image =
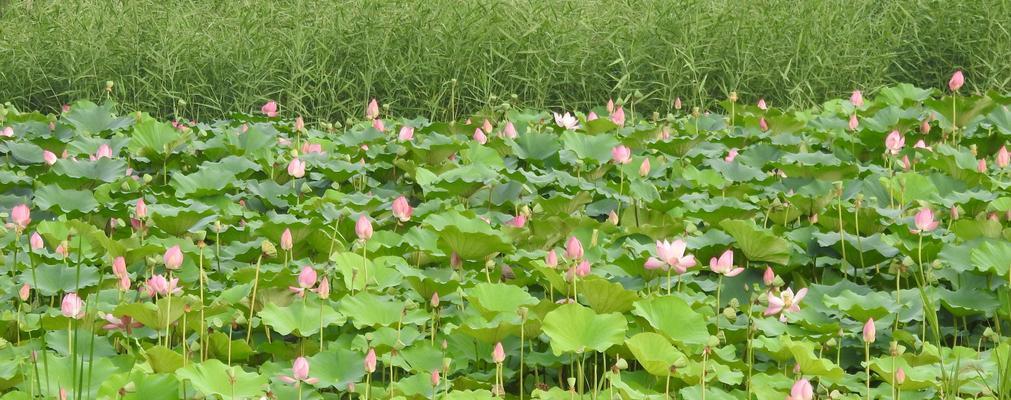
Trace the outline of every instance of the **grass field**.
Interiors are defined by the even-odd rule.
[[[398,115],[422,115],[435,118],[454,117],[504,100],[532,107],[586,108],[607,98],[641,94],[638,109],[666,112],[675,96],[695,104],[710,105],[733,89],[749,102],[762,95],[777,105],[810,106],[860,87],[866,90],[894,82],[907,82],[923,87],[941,87],[954,68],[965,68],[971,90],[992,89],[1007,91],[1011,77],[1011,23],[999,16],[1011,15],[1011,6],[1007,1],[949,2],[923,1],[592,1],[466,1],[450,0],[369,2],[336,0],[275,2],[231,1],[7,1],[0,4],[0,98],[21,108],[52,110],[73,99],[101,97],[107,79],[115,82],[114,98],[126,109],[142,109],[166,116],[176,111],[201,120],[251,108],[268,98],[278,99],[284,110],[313,117],[340,119],[361,113],[361,105],[369,96],[385,100]]]

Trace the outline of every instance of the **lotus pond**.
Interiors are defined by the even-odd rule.
[[[1011,133],[1011,98],[997,93],[959,94],[958,85],[944,91],[900,85],[802,110],[779,110],[761,102],[726,100],[718,113],[672,106],[669,114],[637,114],[632,103],[555,113],[498,106],[453,123],[399,118],[373,102],[362,117],[341,124],[298,119],[273,101],[254,112],[216,121],[161,121],[141,112],[120,112],[112,102],[75,102],[56,115],[19,111],[8,105],[0,115],[0,206],[4,215],[0,276],[0,399],[62,398],[73,399],[425,399],[599,399],[906,399],[1011,398],[1009,267],[1011,263],[1011,170],[1005,145]]]

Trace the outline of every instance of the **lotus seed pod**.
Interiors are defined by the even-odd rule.
[[[263,255],[269,258],[276,256],[277,252],[276,247],[268,240],[263,240],[261,243],[261,251]]]
[[[721,341],[719,337],[711,335],[710,335],[708,339],[707,346],[710,347],[715,347],[719,345]],[[719,332],[722,333],[722,331]]]
[[[715,336],[717,343],[709,347],[715,347],[719,346],[720,343],[722,343],[726,342],[725,332],[723,330],[719,330]],[[712,339],[711,337],[711,341],[712,343]]]
[[[889,343],[889,354],[892,356],[898,356],[899,354],[899,350],[897,341],[893,340]]]
[[[914,265],[914,261],[911,257],[907,256],[905,256],[901,261],[902,265],[909,266],[910,266]]]
[[[738,95],[736,91],[731,91],[728,98],[730,101],[736,103],[738,99]]]
[[[696,118],[698,118],[700,115],[700,110],[698,106],[692,108],[692,116]]]
[[[698,229],[696,225],[690,223],[685,225],[685,230],[686,234],[690,235],[696,233]]]
[[[568,376],[567,381],[568,386],[569,384],[570,390],[575,390],[576,378],[574,377],[569,377]]]
[[[837,343],[838,342],[834,339],[836,338],[832,338],[825,342],[826,346],[831,347],[836,347]]]
[[[732,308],[731,307],[727,307],[723,309],[723,315],[726,319],[732,323],[736,321],[737,315],[736,311]],[[724,332],[720,331],[720,335]]]
[[[781,277],[777,275],[773,280],[773,284],[770,286],[777,287],[781,287],[785,285],[785,283]]]
[[[152,182],[153,178],[150,174],[144,174],[142,177],[143,182],[146,184],[148,184]]]
[[[404,304],[404,310],[413,310],[418,308],[418,304],[412,300],[408,299]]]
[[[114,86],[114,82],[110,80],[109,80],[105,82],[105,88],[107,91],[111,91],[112,90]]]
[[[732,297],[730,301],[728,305],[729,305],[729,307],[736,309],[740,307],[740,303],[738,299],[736,297]]]
[[[839,399],[843,398],[843,396],[839,390],[832,390],[829,395],[830,399],[836,400],[834,399]]]
[[[652,120],[655,121],[659,120],[660,116],[659,112],[654,111],[652,114]]]
[[[629,367],[628,362],[623,358],[618,358],[615,365],[621,370],[627,370]]]

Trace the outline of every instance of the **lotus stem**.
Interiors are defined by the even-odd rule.
[[[871,379],[870,372],[869,353],[870,347],[870,342],[865,341],[864,345],[865,349],[865,365],[866,387],[866,399],[869,400],[871,399],[870,386]]]
[[[248,344],[250,342],[252,333],[252,320],[255,307],[256,298],[258,286],[258,278],[260,273],[260,269],[263,256],[262,252],[257,261],[254,278],[254,282],[249,306],[250,307],[249,314],[247,321],[248,326],[247,331],[246,343]]]
[[[201,305],[200,306],[200,323],[199,327],[200,331],[200,345],[199,358],[201,362],[206,361],[206,354],[205,350],[207,345],[206,337],[205,316],[205,312],[204,308],[205,304],[205,300],[204,296],[206,283],[205,282],[206,277],[205,274],[203,259],[204,246],[200,246],[198,266],[199,264],[199,277],[200,293],[199,291]]]

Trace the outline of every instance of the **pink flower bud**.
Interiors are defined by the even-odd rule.
[[[612,161],[618,164],[628,164],[631,160],[631,149],[623,145],[618,145],[611,149]]]
[[[951,77],[948,84],[949,88],[952,92],[956,92],[963,86],[964,82],[964,76],[962,70],[956,70]]]
[[[295,178],[302,178],[305,174],[305,163],[298,158],[293,158],[290,162],[287,168],[289,175]]]
[[[545,265],[550,268],[555,268],[558,264],[558,258],[555,250],[553,249],[546,254],[545,259]]]
[[[645,177],[650,174],[651,166],[649,159],[645,158],[641,164],[639,170],[639,172],[640,176]]]
[[[765,111],[769,109],[768,108],[766,101],[763,99],[765,98],[760,98],[758,102],[757,103],[757,107],[761,110]]]
[[[392,212],[394,216],[398,219],[403,222],[409,221],[413,214],[413,210],[405,196],[400,196],[394,200],[392,204]]]
[[[24,283],[19,290],[19,297],[22,301],[26,301],[29,299],[31,287],[28,283]]]
[[[276,117],[278,114],[278,104],[274,100],[270,100],[261,107],[261,112],[268,117]]]
[[[368,216],[364,214],[361,214],[356,222],[355,229],[356,234],[360,240],[364,241],[370,239],[373,234],[373,230],[372,225]]]
[[[367,119],[374,119],[378,118],[379,114],[379,107],[378,103],[374,97],[367,105],[366,108],[365,115]]]
[[[475,131],[472,137],[474,141],[475,141],[482,145],[487,143],[487,137],[484,132],[479,128],[474,130]]]
[[[566,258],[573,260],[583,258],[584,252],[581,242],[574,236],[570,236],[566,243]]]
[[[439,386],[440,380],[440,373],[438,369],[431,371],[431,376],[430,378],[432,385],[436,387]]]
[[[440,298],[438,294],[438,292],[434,292],[430,300],[430,303],[433,308],[438,308],[440,304]]]
[[[864,323],[862,335],[865,343],[872,343],[875,341],[876,333],[876,329],[873,318],[869,318],[865,324]]]
[[[771,267],[767,267],[763,274],[763,282],[766,286],[770,286],[775,282],[775,278],[776,276],[774,271]]]
[[[492,355],[493,363],[500,364],[504,362],[506,356],[501,342],[497,342],[493,350]]]
[[[118,256],[113,259],[112,265],[112,269],[115,276],[120,277],[128,274],[125,258],[122,256]]]
[[[302,288],[310,288],[314,286],[316,282],[317,278],[317,273],[312,267],[306,266],[301,271],[298,277],[298,285]]]
[[[179,245],[175,245],[166,250],[163,257],[164,262],[167,269],[174,270],[180,268],[183,262],[183,254]]]
[[[852,114],[849,119],[848,126],[848,127],[851,131],[855,131],[859,126],[859,122],[857,117],[856,114]]]
[[[765,118],[764,117],[760,117],[759,124],[760,130],[764,132],[769,130],[769,126]]]
[[[401,141],[412,141],[414,136],[414,127],[407,125],[401,127],[397,138]]]
[[[619,126],[624,126],[625,120],[625,114],[622,106],[618,106],[610,115],[610,120],[614,123]]]
[[[488,119],[484,119],[483,123],[481,127],[485,134],[491,134],[493,127],[491,123]]]
[[[296,131],[300,131],[304,130],[305,126],[304,120],[303,120],[302,116],[299,116],[295,118],[294,128]]]
[[[289,228],[286,228],[281,235],[280,240],[280,246],[282,250],[289,251],[293,248],[293,240],[291,232]]]
[[[372,120],[372,127],[378,131],[381,132],[385,132],[385,127],[384,123],[382,119],[377,118]]]
[[[863,106],[864,102],[863,95],[862,97],[862,92],[859,90],[854,90],[851,95],[850,100],[850,101],[853,106],[858,108]]]
[[[148,211],[146,204],[142,198],[137,200],[135,208],[135,213],[136,217],[142,219],[147,217]]]
[[[43,153],[43,158],[45,162],[47,165],[51,165],[55,164],[58,158],[57,157],[54,153],[48,150],[44,150]]]
[[[504,130],[503,128],[502,135],[507,138],[514,139],[518,136],[518,135],[517,131],[513,123],[511,121],[506,124]]]
[[[14,206],[11,211],[11,221],[16,227],[20,231],[27,227],[31,221],[30,214],[30,210],[26,204],[19,204],[21,205]]]
[[[377,365],[377,357],[375,352],[373,348],[370,348],[366,355],[364,361],[364,365],[366,372],[371,373],[375,372]]]
[[[996,158],[996,164],[1001,168],[1007,168],[1011,162],[1011,155],[1007,150],[1006,146],[1001,146],[997,153]]]
[[[44,242],[42,238],[38,233],[39,232],[34,232],[31,236],[29,241],[31,249],[34,250],[42,249],[44,246]]]

